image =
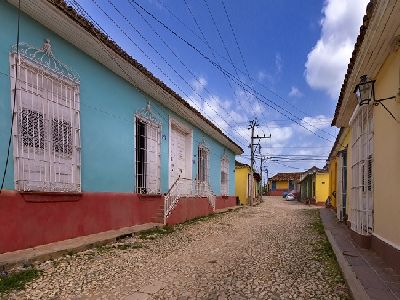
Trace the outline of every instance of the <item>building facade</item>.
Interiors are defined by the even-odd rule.
[[[225,205],[235,205],[235,181],[234,177],[235,155],[242,153],[242,149],[219,129],[90,23],[61,1],[22,2],[18,28],[18,1],[0,1],[0,25],[2,32],[0,39],[0,166],[6,165],[9,142],[10,148],[4,187],[0,197],[0,253],[74,237],[149,222],[179,222]],[[207,211],[195,211],[186,216],[178,204],[186,199],[201,202],[197,207],[205,207]]]
[[[301,173],[277,173],[277,174],[270,178],[269,177],[268,184],[268,190],[269,190],[268,194],[271,196],[281,196],[283,193],[288,192],[294,191],[295,193],[300,191],[300,186],[299,181]]]
[[[257,199],[261,195],[260,176],[258,173],[254,172],[253,175],[254,178],[252,182],[251,177],[251,169],[249,165],[235,161],[235,193],[238,198],[241,205],[250,205],[250,200],[251,191],[253,191],[253,199]],[[253,182],[253,189],[251,189],[251,185]]]
[[[329,172],[325,169],[320,169],[314,166],[308,170],[303,173],[300,177],[300,198],[302,202],[319,205],[324,205],[329,195]]]
[[[400,148],[399,122],[400,118],[400,20],[399,16],[400,6],[399,2],[371,1],[368,6],[367,11],[347,72],[338,101],[332,125],[346,129],[351,133],[347,149],[347,206],[348,222],[354,239],[366,248],[370,247],[379,254],[395,268],[400,270],[400,204],[396,186],[400,164],[399,152]],[[357,90],[362,92],[356,95]]]

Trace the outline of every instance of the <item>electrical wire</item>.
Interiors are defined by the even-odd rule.
[[[188,41],[177,33],[167,25],[160,20],[136,1],[137,0],[129,0],[130,4],[132,1],[136,5],[147,14],[171,33],[179,39],[185,43],[191,48],[214,66],[219,70],[227,74],[231,78],[238,82],[242,86],[246,86],[246,84],[238,78],[233,75],[232,74],[210,58]],[[296,116],[289,111],[283,108],[271,100],[262,95],[265,99],[289,114],[311,127],[314,127],[317,131],[319,130],[333,137],[337,137],[330,133],[326,132],[322,129],[318,128]],[[328,141],[332,142],[332,141],[318,135],[313,131],[301,125],[298,122],[294,122],[322,139],[328,140]],[[293,121],[294,120],[290,118],[285,114],[283,113],[274,108],[274,110]],[[254,93],[249,92],[254,96],[259,92]],[[265,101],[261,101],[264,103],[265,105]],[[267,105],[270,107],[272,105]],[[255,97],[258,98],[260,97]]]
[[[183,81],[192,89],[194,93],[196,93],[209,108],[215,112],[218,117],[222,120],[245,141],[248,140],[244,137],[237,131],[210,105],[208,103],[193,87],[181,74],[176,71],[176,70],[159,51],[158,52],[155,48],[141,33],[120,11],[110,0],[109,2],[110,4],[140,36],[161,58],[181,79]],[[95,4],[106,16],[110,20],[128,39],[131,42],[145,55],[165,76],[166,74],[159,66],[155,64],[153,60],[149,58],[149,57],[141,47],[136,43],[133,40],[107,13],[97,2],[96,0],[92,0]],[[176,88],[189,99],[189,95],[182,90],[179,85],[172,80],[169,76],[166,77],[173,83]],[[200,110],[200,107],[196,107]]]
[[[255,82],[262,87],[272,94],[280,99],[292,107],[297,111],[302,113],[305,116],[309,116],[309,113],[305,112],[298,107],[296,106],[292,103],[288,101],[283,97],[267,86],[258,80],[251,76],[249,76],[250,78],[250,82]],[[157,2],[163,7],[177,20],[187,29],[192,32],[194,36],[195,36],[201,41],[204,43],[206,42],[197,34],[184,22],[168,8],[165,4],[160,1]],[[217,55],[228,63],[230,63],[230,61],[225,57],[216,51],[214,49],[214,55]],[[241,74],[246,76],[246,72],[242,70],[238,67],[236,67],[237,71],[239,71]]]
[[[86,18],[91,20],[93,23],[100,30],[106,35],[108,35],[107,34],[103,28],[91,17],[88,13],[76,0],[71,0],[73,5],[80,13],[84,13]],[[145,56],[149,61],[153,63],[158,70],[164,74],[180,91],[185,94],[186,97],[190,97],[185,93],[184,93],[174,81],[151,59],[146,52],[142,49],[131,39],[130,40]],[[112,56],[113,55],[110,55],[111,57],[117,65],[124,73],[129,78],[133,79]],[[99,41],[100,45],[104,49],[110,54],[110,52],[103,46],[101,41]],[[164,90],[162,91],[166,93]],[[241,143],[237,141],[239,144]],[[245,139],[244,137],[241,138]],[[104,12],[102,9],[101,10]]]
[[[11,119],[11,124],[8,144],[5,165],[3,173],[1,185],[0,189],[0,193],[1,193],[4,187],[5,179],[9,162],[10,151],[12,139],[12,135],[14,124],[15,116],[16,96],[17,92],[18,70],[18,66],[16,63],[15,76],[14,92],[13,99],[13,103]],[[20,0],[18,2],[17,30],[16,45],[16,55],[17,63],[19,60],[19,52],[20,30],[20,17],[21,13]]]
[[[103,43],[94,37],[93,37],[99,44],[110,56],[116,64],[126,76],[132,80],[131,76],[127,73],[111,54],[109,50],[103,45]],[[75,8],[81,13],[84,13],[87,18],[92,20],[93,23],[97,26],[104,32],[100,25],[97,24],[90,16],[84,8],[78,3],[74,0],[72,0]],[[159,116],[163,118],[166,123],[170,122],[169,121],[169,120],[156,110],[156,112]],[[203,140],[195,139],[193,140],[196,141],[200,144],[201,143],[203,143]],[[113,115],[112,114],[113,117],[121,119],[120,117]],[[103,113],[107,113],[108,112],[102,111]],[[131,124],[131,120],[126,120],[129,121]],[[165,91],[162,92],[166,94],[167,95]],[[222,157],[218,157],[219,159]]]
[[[203,98],[183,76],[176,71],[176,69],[171,66],[167,61],[165,57],[161,55],[161,53],[154,48],[149,42],[137,29],[127,18],[126,16],[122,14],[120,10],[109,0],[108,1],[113,7],[125,20],[152,48],[163,60],[192,90],[195,93],[200,97],[204,104],[216,113],[218,117],[222,120],[234,131],[242,138],[246,141],[248,140],[242,135],[234,128],[209,104],[207,100]],[[135,10],[142,18],[148,26],[153,32],[170,51],[185,69],[200,85],[201,83],[198,78],[176,53],[160,35],[148,21],[144,17],[140,11],[134,6],[133,7]],[[214,95],[211,93],[207,87],[203,87],[204,91],[206,91],[212,99],[215,99]],[[237,126],[239,126],[234,118],[229,114],[229,116]],[[223,111],[224,109],[217,100],[217,104]],[[191,98],[188,95],[187,98]]]

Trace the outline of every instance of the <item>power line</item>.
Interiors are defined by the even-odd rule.
[[[249,86],[244,83],[221,66],[206,55],[192,44],[178,34],[177,33],[142,6],[135,0],[128,0],[134,3],[147,14],[156,21],[169,31],[179,39],[185,43],[194,50],[205,59],[207,60],[219,70],[227,74],[231,78],[235,81],[236,79],[238,85],[245,86]],[[266,100],[272,103],[276,106],[285,111],[296,118],[300,120],[311,127],[315,127],[316,130],[322,131],[331,136],[335,137],[335,136],[321,129],[317,128],[311,124],[294,115],[289,111],[283,108],[271,100],[262,95]],[[286,115],[270,105],[266,105],[272,108],[276,111],[299,125],[312,133],[317,136],[330,142],[334,142],[318,135],[313,131],[309,129],[290,118]],[[261,100],[255,94],[248,91],[250,93],[258,99]],[[263,102],[265,105],[265,101],[260,101]],[[258,92],[255,93],[259,94]]]
[[[115,21],[115,20],[110,17],[105,11],[105,10],[100,7],[96,0],[92,0],[95,5],[106,15],[109,19],[128,39],[134,45],[148,58],[150,62],[152,62],[161,73],[168,78],[171,83],[182,93],[188,98],[190,98],[178,85],[155,63],[137,43],[133,41],[133,40]],[[194,88],[178,73],[166,59],[165,57],[161,55],[147,39],[141,34],[123,14],[109,1],[109,2],[113,7],[130,25],[140,36],[163,60],[187,85],[192,88],[194,92],[196,92]],[[225,123],[235,131],[235,130],[221,115],[210,106],[209,106]],[[199,93],[198,95],[204,102],[206,102]],[[237,133],[245,140],[246,140],[238,131]]]
[[[269,92],[300,112],[305,116],[309,116],[309,114],[308,113],[303,111],[298,107],[288,101],[280,95],[270,88],[261,82],[260,82],[253,77],[249,75],[248,70],[247,72],[251,82],[255,82],[259,85],[266,89]],[[160,4],[176,19],[187,29],[193,33],[198,39],[204,43],[207,43],[184,22],[169,9],[165,4],[160,1],[157,2]],[[216,51],[212,53],[215,54],[226,61],[226,62],[230,63],[229,59],[220,54]],[[237,67],[236,66],[237,72],[238,70],[241,74],[246,75],[246,72]]]
[[[209,50],[215,61],[219,64],[215,54],[216,51],[210,46],[210,44],[207,39],[205,34],[200,25],[200,24],[191,9],[186,0],[184,0],[185,5],[198,30],[202,36],[202,40],[206,45]],[[231,82],[225,73],[222,73],[225,80],[228,84],[230,88],[231,88],[234,95],[239,98],[236,91],[232,85]],[[212,14],[209,8],[208,11],[221,41],[224,46],[225,44],[220,33],[218,28],[215,22]],[[242,110],[246,111],[246,109],[238,98],[239,105],[244,109]],[[227,52],[230,59],[232,59],[230,57],[229,53],[226,47],[224,47],[226,52]],[[230,60],[230,62],[233,66],[235,69],[235,67],[232,61],[233,60]],[[208,9],[208,6],[206,2],[205,2],[206,5]],[[237,75],[237,71],[235,71],[236,73]]]
[[[217,32],[218,36],[229,59],[230,64],[233,66],[235,73],[238,78],[240,77],[238,73],[237,68],[235,65],[224,40],[218,26],[213,14],[208,4],[207,0],[203,0],[203,1],[210,16],[213,24]],[[245,65],[245,70],[246,68],[248,78],[250,78],[247,67],[242,54],[239,46],[237,42],[237,46],[242,57],[242,60]],[[241,99],[238,100],[240,106],[242,107],[245,112],[247,110],[246,109],[243,105]],[[267,120],[265,118],[265,122],[270,134],[271,134],[268,124]],[[263,128],[261,128],[261,130],[265,136],[265,134]],[[232,31],[233,29],[231,23],[230,25]],[[233,34],[236,40],[236,36],[233,32]],[[228,17],[228,20],[230,24],[229,15]]]
[[[191,70],[176,53],[161,36],[147,20],[143,15],[136,7],[132,5],[135,10],[142,18],[148,26],[153,32],[171,52],[185,69],[200,85],[201,83],[198,78]],[[225,119],[220,116],[216,110],[211,106],[208,103],[182,76],[178,74],[178,75],[186,84],[190,86],[195,93],[201,98],[206,105],[210,108],[222,119],[231,127],[231,125],[227,123]],[[109,0],[110,4],[118,11],[131,26],[133,28],[136,30],[129,20],[117,10],[115,6]],[[209,91],[207,87],[202,88],[214,99],[214,95]],[[235,124],[239,126],[235,119],[229,114],[230,118],[235,122]],[[240,135],[243,139],[243,136],[233,128],[231,129]],[[220,105],[217,100],[217,104],[220,108],[225,109]],[[162,55],[158,51],[153,48],[161,57]],[[176,70],[173,71],[177,73]]]
[[[251,81],[250,74],[246,63],[240,46],[239,45],[237,37],[228,13],[224,2],[225,1],[221,0],[222,5],[226,16],[229,24],[230,29],[234,37],[235,43],[238,50],[243,64],[245,68],[245,70],[250,81]],[[207,0],[203,0],[205,1]]]
[[[271,161],[271,163],[273,163],[281,165],[291,169],[302,170],[304,169],[301,168],[290,166],[286,164],[281,163],[276,161]]]
[[[118,62],[119,61],[116,61],[114,57],[110,54],[109,49],[105,48],[105,47],[102,42],[97,39],[93,37],[102,48],[108,53],[110,57],[127,77],[131,80],[135,82],[133,79]],[[104,31],[101,27],[87,12],[80,4],[75,1],[77,0],[72,0],[75,7],[81,13],[83,12],[88,19],[91,19],[94,24],[99,27],[100,30]],[[170,121],[160,114],[156,109],[156,113],[167,123]],[[194,140],[198,142],[198,143],[202,143],[204,141],[196,139]],[[167,93],[163,90],[162,91],[167,97]],[[113,117],[119,117],[114,115],[113,115]],[[107,112],[102,111],[105,113]]]

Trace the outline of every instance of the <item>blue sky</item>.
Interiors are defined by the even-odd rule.
[[[249,163],[250,152],[248,148],[250,132],[247,128],[248,121],[256,117],[260,125],[256,130],[259,135],[271,134],[272,138],[262,141],[261,153],[272,159],[266,160],[270,177],[278,172],[302,171],[314,165],[323,167],[338,130],[330,127],[339,91],[364,14],[367,0],[310,0],[306,1],[280,0],[257,1],[231,0],[124,0],[116,1],[102,0],[87,0],[78,2],[86,11],[87,17],[98,23],[106,33],[131,55],[210,119],[241,146],[246,152],[238,161]],[[306,160],[293,160],[294,155],[305,155]],[[271,157],[288,154],[291,159]],[[157,20],[169,27],[176,35],[164,27]],[[311,156],[320,160],[307,160]],[[76,3],[69,1],[75,8]]]

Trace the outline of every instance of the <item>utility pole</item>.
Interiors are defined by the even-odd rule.
[[[263,181],[263,165],[264,157],[261,155],[260,162],[260,178],[261,176],[260,180],[261,192],[261,196],[260,200],[262,200],[262,197],[264,188]],[[260,155],[261,153],[261,152],[260,150]],[[261,146],[260,147],[261,149]]]
[[[266,138],[271,138],[271,135],[265,137],[265,133],[263,137],[255,136],[254,135],[254,129],[259,126],[259,124],[257,120],[251,120],[249,123],[248,129],[251,130],[251,141],[250,145],[251,153],[251,167],[250,190],[249,205],[252,206],[254,202],[254,144],[255,146],[254,140],[256,139],[260,140]],[[261,147],[259,144],[260,148],[258,149],[261,149]]]
[[[251,161],[250,180],[250,190],[249,205],[251,206],[253,205],[254,185],[254,174],[253,170],[254,164],[254,128],[259,125],[257,121],[258,120],[252,120],[249,122],[249,126],[248,129],[251,129],[251,142],[250,146],[251,154]]]

